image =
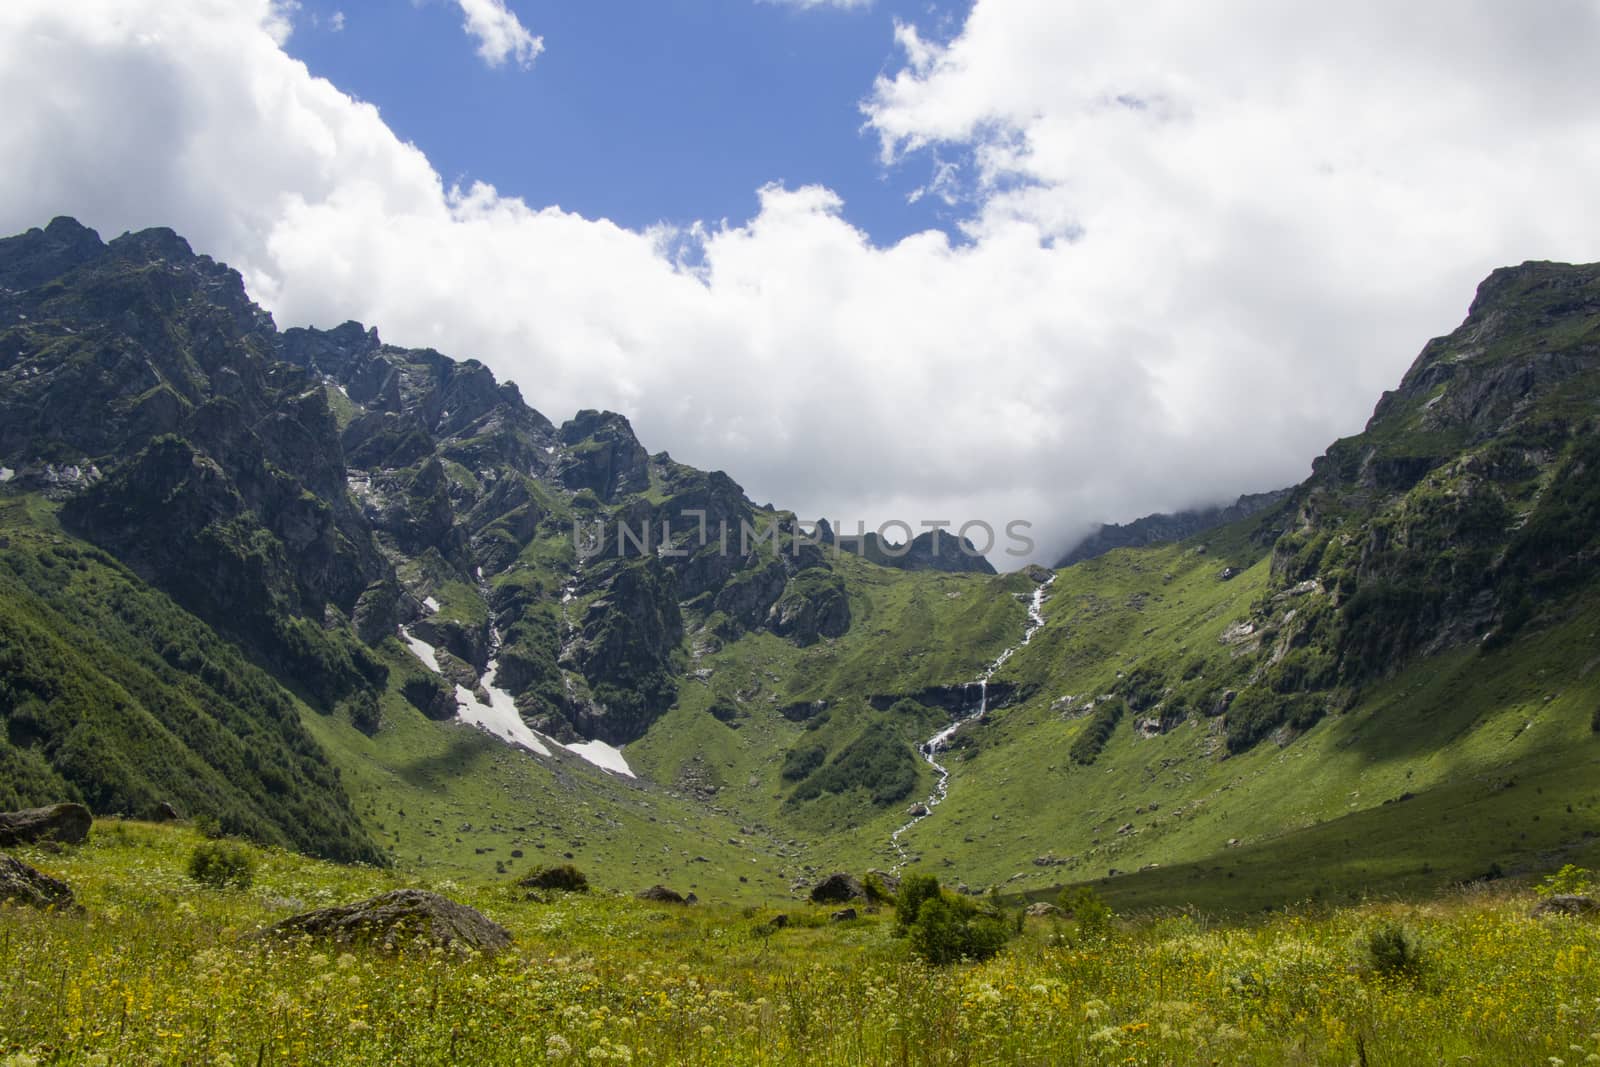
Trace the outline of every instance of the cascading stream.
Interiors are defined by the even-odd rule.
[[[914,816],[891,835],[891,845],[900,857],[893,869],[897,871],[907,863],[908,854],[900,839],[903,834],[931,815],[933,810],[947,797],[950,774],[947,768],[938,761],[938,756],[965,725],[983,717],[987,711],[987,691],[989,682],[1019,649],[1028,645],[1045,622],[1042,609],[1049,588],[1057,577],[1053,574],[1038,586],[1032,596],[1028,611],[1028,623],[1021,641],[1003,651],[976,682],[979,692],[976,709],[953,722],[920,745],[918,751],[937,775],[935,789],[921,804],[922,812]]]

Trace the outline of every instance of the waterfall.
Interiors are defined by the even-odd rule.
[[[919,746],[919,751],[937,776],[934,792],[921,802],[922,813],[914,815],[891,835],[891,846],[900,857],[893,869],[898,871],[907,861],[907,853],[901,842],[902,835],[932,814],[933,809],[947,797],[950,772],[937,758],[963,726],[986,715],[988,686],[991,679],[1021,647],[1025,647],[1044,624],[1043,605],[1049,588],[1057,577],[1053,575],[1037,587],[1030,600],[1027,623],[1021,640],[1018,644],[1005,649],[975,682],[979,689],[977,710],[960,717]]]

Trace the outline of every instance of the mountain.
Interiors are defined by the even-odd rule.
[[[388,344],[365,324],[281,329],[249,299],[239,275],[161,229],[107,241],[61,218],[0,245],[0,807],[81,798],[100,811],[144,815],[167,803],[230,832],[338,859],[497,874],[561,853],[612,885],[666,881],[728,896],[781,897],[831,868],[920,867],[962,884],[1021,892],[1095,878],[1120,899],[1257,907],[1295,894],[1437,884],[1594,852],[1600,601],[1595,585],[1600,509],[1600,268],[1532,263],[1491,275],[1458,331],[1430,343],[1360,435],[1332,444],[1303,485],[1216,509],[1104,528],[1061,568],[1001,575],[947,530],[894,546],[753,503],[727,473],[697,470],[644,447],[623,415],[588,409],[557,425],[477,361]]]
[[[1181,541],[1213,529],[1249,518],[1277,504],[1289,496],[1293,490],[1283,489],[1263,493],[1243,495],[1230,505],[1183,511],[1171,514],[1155,513],[1124,524],[1103,524],[1068,551],[1055,565],[1058,569],[1101,556],[1118,548],[1144,547]]]

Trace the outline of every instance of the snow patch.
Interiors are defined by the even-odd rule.
[[[436,648],[416,637],[404,627],[400,627],[402,638],[413,653],[420,660],[432,671],[437,674],[441,672]]]
[[[524,722],[511,694],[494,686],[498,668],[498,662],[491,660],[481,682],[482,687],[489,696],[489,703],[485,704],[479,700],[474,692],[458,685],[456,693],[461,719],[511,743],[520,745],[539,755],[550,756],[551,751],[545,741]]]
[[[614,747],[602,741],[593,740],[564,746],[567,750],[598,767],[611,772],[631,778],[635,777],[620,748]]]
[[[595,740],[564,746],[533,730],[524,722],[511,694],[495,686],[499,661],[491,659],[480,684],[490,700],[486,705],[474,691],[459,685],[454,688],[460,719],[506,741],[548,758],[552,753],[550,745],[556,745],[601,769],[630,778],[636,777],[620,748]],[[437,649],[403,626],[399,632],[408,647],[435,675],[441,673]]]
[[[15,471],[9,467],[0,466],[0,483],[5,483],[10,481],[15,475]]]
[[[441,605],[433,596],[427,596],[423,602],[424,606],[431,612],[436,613],[441,610]]]

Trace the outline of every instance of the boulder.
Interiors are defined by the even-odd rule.
[[[867,874],[876,879],[885,891],[891,895],[899,893],[901,879],[893,873],[876,869],[869,869]]]
[[[846,908],[832,913],[830,917],[830,921],[835,922],[853,921],[858,919],[858,911],[854,908]]]
[[[811,891],[810,898],[813,903],[828,904],[839,904],[866,899],[865,889],[860,881],[853,876],[846,873],[834,873],[818,883]]]
[[[587,877],[575,867],[570,864],[539,867],[517,882],[520,887],[568,892],[588,892],[589,888]]]
[[[1026,908],[1026,915],[1033,917],[1049,917],[1062,915],[1062,909],[1055,905],[1047,902],[1037,902]]]
[[[162,801],[152,807],[148,817],[151,822],[163,823],[179,821],[181,816],[175,807],[170,802]]]
[[[1600,914],[1600,902],[1590,897],[1575,895],[1557,895],[1541,900],[1531,913],[1535,918],[1554,916],[1588,917]]]
[[[662,885],[657,884],[636,894],[638,899],[653,902],[677,904],[685,904],[689,902],[685,897],[673,890]]]
[[[412,888],[385,893],[358,903],[308,912],[282,921],[267,929],[261,936],[322,938],[342,943],[373,944],[391,952],[416,942],[464,952],[474,950],[490,954],[512,943],[510,932],[473,909],[435,893]]]
[[[42,909],[67,910],[74,908],[74,893],[68,884],[44,874],[9,856],[0,853],[0,901],[13,902]]]
[[[92,824],[92,815],[88,808],[76,803],[63,803],[46,807],[5,813],[0,813],[0,846],[12,846],[30,844],[50,840],[71,844],[82,842],[86,837]]]

